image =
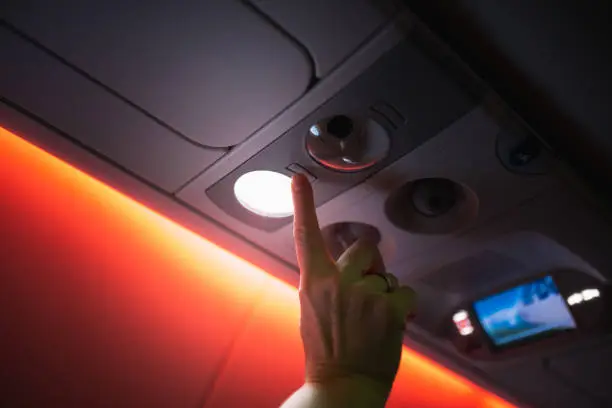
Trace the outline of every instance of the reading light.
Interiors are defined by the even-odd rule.
[[[600,297],[600,291],[597,289],[586,289],[582,291],[582,295],[585,301],[588,301],[592,299]]]
[[[266,170],[259,170],[246,173],[239,177],[234,184],[234,193],[240,204],[248,210],[258,215],[273,218],[281,218],[293,215],[293,207],[291,189],[291,178],[283,174]]]
[[[583,297],[581,293],[575,293],[571,295],[570,295],[567,300],[567,303],[571,306],[582,303],[583,299]]]
[[[468,315],[466,311],[462,310],[454,314],[453,319],[453,320],[455,323],[459,322],[468,318]]]
[[[575,293],[569,296],[566,302],[571,306],[582,303],[584,301],[589,301],[596,298],[600,297],[600,293],[599,289],[594,288],[592,289],[586,289],[578,293]]]
[[[344,115],[337,115],[321,120],[310,127],[305,139],[307,152],[315,162],[324,167],[333,170],[343,172],[354,172],[364,170],[375,165],[387,157],[391,144],[389,135],[385,127],[369,117],[351,117]]]
[[[458,331],[462,336],[466,336],[471,334],[474,332],[474,328],[469,318],[468,312],[464,310],[460,310],[453,315],[453,321]]]

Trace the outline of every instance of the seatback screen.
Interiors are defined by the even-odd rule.
[[[562,331],[576,328],[576,324],[563,297],[561,295],[551,275],[510,289],[475,302],[473,306],[476,314],[484,330],[496,346],[506,345],[549,332]]]

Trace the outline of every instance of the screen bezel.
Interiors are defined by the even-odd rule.
[[[500,351],[528,345],[534,343],[547,339],[554,338],[569,333],[577,332],[580,328],[579,321],[576,317],[571,308],[567,303],[566,297],[558,283],[554,274],[548,273],[543,275],[520,281],[484,296],[470,303],[468,311],[472,321],[476,324],[477,328],[483,335],[490,349],[494,351]],[[485,329],[476,310],[475,305],[477,302],[513,289],[520,286],[543,279],[550,276],[562,297],[567,311],[574,321],[575,327],[561,330],[547,331],[527,337],[502,344],[496,344],[493,338]]]

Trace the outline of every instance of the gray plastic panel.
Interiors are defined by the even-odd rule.
[[[416,280],[430,281],[433,273],[455,272],[440,270],[445,265],[490,250],[519,262],[522,276],[540,274],[544,271],[560,268],[569,268],[582,271],[601,280],[608,278],[612,265],[608,244],[612,238],[612,231],[602,212],[569,186],[557,185],[499,215],[484,225],[417,255],[387,266],[405,282],[414,285],[419,295],[419,311],[428,320],[426,336],[459,360],[468,362],[495,380],[509,392],[537,407],[562,407],[571,408],[580,406],[597,407],[611,406],[606,401],[609,369],[606,365],[610,351],[608,346],[597,350],[589,343],[602,341],[587,337],[546,349],[505,360],[488,363],[477,363],[457,353],[449,343],[445,345],[441,339],[436,340],[431,330],[443,323],[442,318],[450,318],[448,311],[460,297],[454,297],[444,293],[445,289],[442,275],[437,278],[442,287],[435,291]],[[516,271],[480,269],[464,279],[472,279],[476,290],[480,290],[479,282],[489,281],[493,286],[516,275]],[[551,361],[548,370],[544,364],[547,357]],[[449,285],[454,278],[448,275]],[[469,283],[461,292],[469,288]],[[445,309],[447,313],[438,313]]]
[[[493,290],[501,284],[506,284],[520,277],[525,278],[560,269],[571,269],[582,272],[602,282],[608,280],[612,264],[607,243],[612,240],[612,230],[603,213],[567,186],[557,185],[497,216],[487,223],[416,255],[386,264],[388,268],[400,277],[402,281],[415,287],[419,295],[420,325],[431,337],[443,325],[460,302],[468,300],[471,293],[481,296],[487,283],[487,290]],[[483,253],[483,251],[491,251],[502,257],[513,261],[518,270],[504,268],[486,269],[486,264],[475,266],[473,271],[462,276],[452,276],[457,270],[445,266]],[[544,351],[537,349],[526,352],[525,359],[544,357],[565,347],[573,347],[577,345],[573,340],[564,342]],[[456,293],[449,293],[461,278],[467,283]],[[443,280],[447,273],[447,281]],[[518,357],[512,356],[511,361]]]
[[[476,108],[431,139],[360,184],[319,207],[319,221],[322,226],[341,221],[364,222],[375,226],[381,231],[382,239],[380,246],[387,265],[400,276],[408,277],[412,271],[404,265],[413,265],[413,258],[471,229],[479,228],[490,220],[557,183],[554,178],[547,176],[519,176],[507,171],[497,158],[495,149],[496,137],[500,130],[499,124],[481,108]],[[472,224],[448,234],[417,234],[399,229],[391,223],[384,213],[385,202],[390,193],[408,181],[428,177],[448,178],[469,187],[477,196],[479,201],[479,214]],[[295,252],[287,240],[291,235],[291,228],[284,227],[277,235],[285,234],[285,240],[280,241],[276,251],[289,262],[295,262]]]
[[[549,371],[556,376],[559,381],[569,384],[587,393],[607,406],[612,406],[612,387],[610,387],[610,383],[612,376],[612,342],[609,338],[607,343],[594,347],[585,347],[550,360]]]
[[[40,50],[0,26],[0,47],[3,61],[0,65],[0,96],[28,111],[126,169],[170,192],[175,190],[193,176],[222,156],[223,152],[199,148],[177,136],[154,121]]]
[[[317,206],[321,205],[358,184],[374,173],[386,167],[437,134],[472,109],[476,102],[445,74],[443,70],[427,57],[408,40],[385,55],[358,78],[290,130],[206,191],[207,195],[217,206],[246,224],[268,231],[277,229],[291,222],[291,218],[273,219],[248,217],[249,213],[237,204],[233,192],[234,181],[241,175],[249,171],[263,169],[281,171],[292,163],[299,163],[318,179],[314,187]],[[369,169],[353,173],[340,173],[315,164],[303,147],[310,127],[323,119],[338,114],[345,114],[359,118],[371,117],[387,127],[391,140],[390,154],[378,164]],[[393,120],[368,109],[378,105],[390,105],[403,120],[393,124]],[[189,202],[194,205],[198,204],[197,199]]]
[[[488,370],[489,375],[509,392],[522,399],[530,403],[529,407],[538,408],[552,408],[601,407],[598,405],[594,405],[594,401],[587,395],[576,390],[558,383],[555,379],[547,374],[540,359],[535,359],[519,364],[507,364],[499,365]]]
[[[257,0],[253,2],[264,12],[290,33],[308,49],[315,63],[317,77],[324,77],[355,50],[361,43],[365,41],[388,21],[398,7],[391,5],[383,8],[382,4],[393,3],[389,1],[353,0]]]
[[[51,8],[46,0],[23,0],[12,2],[0,12],[10,23],[62,57],[181,133],[199,143],[212,146],[231,146],[239,143],[298,98],[307,88],[313,74],[310,59],[293,42],[251,9],[237,1],[220,0],[188,2],[160,1],[143,3],[116,1],[83,1],[65,0],[54,2]]]
[[[520,261],[526,269],[521,272],[522,277],[543,272],[541,271],[567,267],[580,270],[602,281],[611,279],[612,259],[609,255],[609,244],[612,240],[611,222],[600,208],[590,203],[576,191],[560,183],[542,191],[535,197],[514,206],[507,211],[501,212],[487,223],[478,228],[467,231],[456,238],[410,258],[400,258],[392,265],[398,273],[412,280],[421,278],[444,265],[480,252],[487,248]],[[560,251],[538,236],[545,237],[568,250]],[[493,284],[498,284],[505,279],[500,277]],[[436,257],[430,256],[435,251]]]

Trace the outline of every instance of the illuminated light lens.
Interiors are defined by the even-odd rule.
[[[582,295],[585,301],[587,301],[600,297],[600,291],[597,289],[586,289],[582,291]]]
[[[582,294],[580,293],[575,293],[571,295],[570,295],[567,300],[568,304],[571,306],[582,303],[584,299]]]
[[[460,310],[453,315],[453,321],[458,331],[462,336],[466,336],[471,334],[474,332],[474,328],[469,318],[468,312],[464,310]]]
[[[599,298],[601,294],[600,293],[599,289],[585,289],[578,293],[574,293],[567,298],[567,303],[571,306],[579,304],[583,302],[589,301],[596,298]]]
[[[239,177],[234,186],[234,193],[240,204],[248,210],[258,215],[273,218],[281,218],[293,215],[293,207],[291,189],[291,178],[285,175],[276,172],[264,170],[260,170],[247,173]]]
[[[468,318],[468,315],[466,311],[462,310],[454,314],[453,319],[453,320],[455,323],[459,322]]]

